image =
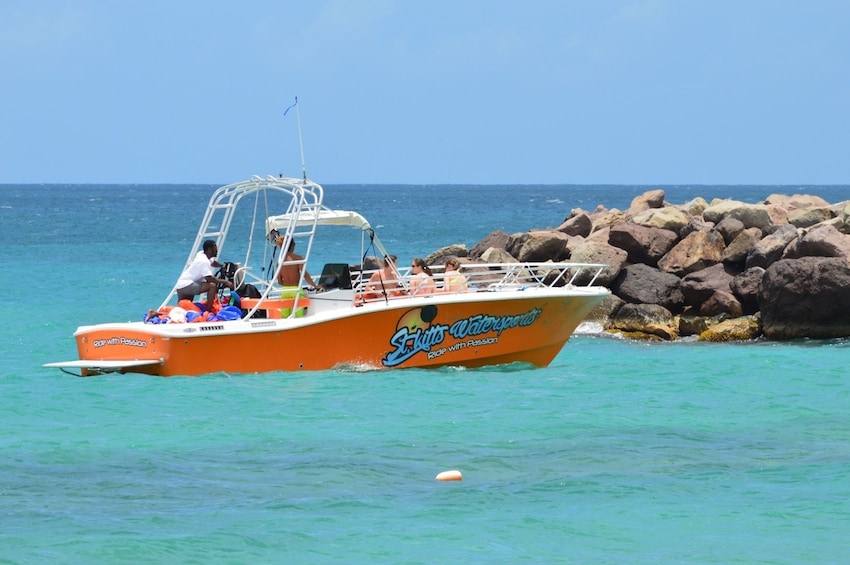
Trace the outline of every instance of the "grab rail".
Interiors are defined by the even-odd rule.
[[[572,288],[592,287],[602,272],[608,265],[603,264],[585,263],[525,262],[521,263],[463,263],[460,274],[465,277],[467,289],[463,290],[444,291],[444,266],[431,266],[436,289],[433,294],[459,294],[471,292],[494,292],[520,289],[565,287]],[[410,269],[399,269],[400,276],[399,280],[386,280],[376,288],[369,289],[369,277],[379,269],[352,272],[353,286],[355,293],[355,301],[368,302],[391,300],[409,296],[411,279]],[[417,292],[416,296],[423,296],[431,293]]]

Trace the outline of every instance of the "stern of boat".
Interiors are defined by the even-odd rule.
[[[125,372],[130,369],[134,372],[157,374],[157,369],[167,357],[167,340],[141,326],[131,328],[129,324],[125,327],[120,325],[81,327],[75,334],[75,338],[80,362],[79,367],[84,376],[115,372]]]

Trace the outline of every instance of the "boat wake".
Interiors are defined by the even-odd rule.
[[[382,370],[382,367],[381,367],[366,363],[342,363],[333,367],[333,370],[342,372],[357,373],[362,373]]]

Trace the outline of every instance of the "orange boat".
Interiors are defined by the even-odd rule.
[[[306,179],[255,177],[217,189],[211,199],[186,263],[188,267],[204,240],[216,241],[220,254],[245,258],[241,263],[224,263],[219,275],[233,282],[235,292],[219,290],[220,302],[226,305],[217,315],[202,316],[176,305],[176,287],[144,321],[81,326],[75,333],[79,360],[45,364],[85,376],[114,372],[133,372],[164,376],[332,369],[337,368],[373,369],[452,366],[474,367],[518,362],[548,366],[592,307],[611,293],[594,282],[605,265],[569,263],[464,263],[460,290],[447,291],[442,267],[433,266],[436,289],[426,294],[415,292],[410,271],[390,264],[394,276],[369,285],[370,277],[379,270],[374,259],[390,257],[367,220],[357,212],[329,209],[323,205],[323,187]],[[312,258],[339,253],[343,241],[338,232],[343,227],[357,236],[347,255],[325,264],[315,288],[305,286],[304,268]],[[289,266],[302,272],[298,288],[280,288],[276,274]],[[282,252],[292,240],[305,257],[290,259]],[[333,228],[335,235],[322,235]]]

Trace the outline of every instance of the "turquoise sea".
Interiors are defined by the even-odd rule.
[[[80,324],[138,319],[166,295],[185,260],[213,186],[71,185],[0,185],[0,251],[6,269],[6,300],[0,337],[0,563],[788,563],[847,563],[850,559],[850,340],[716,344],[690,343],[644,344],[590,334],[575,335],[549,368],[507,366],[473,370],[335,371],[166,378],[131,375],[77,378],[40,365],[76,357],[72,334]],[[326,185],[326,202],[332,207],[356,209],[372,220],[387,248],[404,262],[454,242],[471,246],[496,228],[510,233],[558,225],[572,208],[627,207],[633,197],[655,186],[396,186]],[[813,193],[833,203],[850,197],[848,186],[674,186],[664,187],[669,202],[681,203],[697,196],[758,201],[773,193]],[[463,471],[461,482],[436,482],[435,475],[450,468]]]

